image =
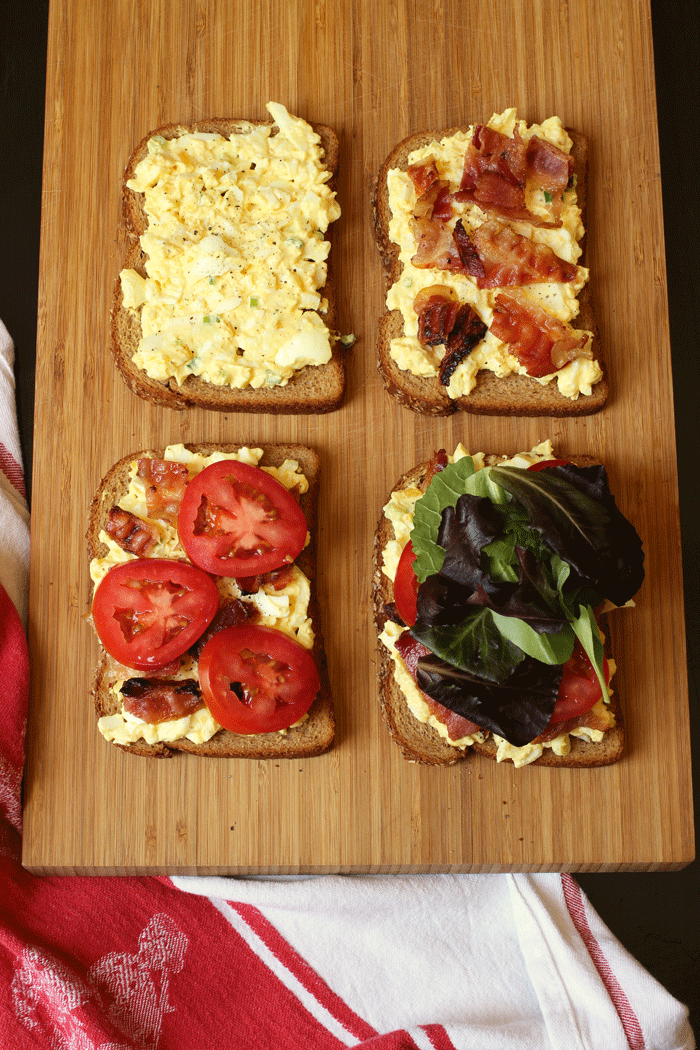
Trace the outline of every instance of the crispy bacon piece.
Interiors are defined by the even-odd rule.
[[[264,584],[271,583],[275,590],[281,590],[289,584],[292,580],[294,565],[291,563],[263,574],[259,574],[251,577],[237,578],[237,582],[242,591],[247,594],[257,593]]]
[[[415,189],[417,198],[419,199],[425,196],[435,183],[439,182],[439,174],[434,160],[430,160],[429,162],[408,166],[407,173],[413,184]]]
[[[454,200],[477,203],[484,211],[492,211],[512,220],[525,220],[536,226],[549,228],[561,226],[561,219],[555,218],[549,221],[534,215],[527,210],[525,198],[525,189],[528,172],[527,148],[516,127],[513,138],[479,124],[475,129],[472,140],[466,151],[463,173],[459,190],[454,195]]]
[[[448,182],[440,180],[435,162],[431,161],[425,164],[410,166],[407,170],[415,188],[417,197],[411,222],[417,250],[412,259],[413,264],[419,268],[449,268],[451,260],[459,262],[451,231],[446,223],[452,217],[452,208]]]
[[[147,509],[149,516],[176,525],[180,506],[189,477],[186,465],[160,459],[143,458],[138,461],[137,474],[145,483]]]
[[[460,190],[476,190],[482,177],[486,174],[494,175],[505,182],[515,187],[524,188],[527,174],[527,148],[516,128],[512,138],[484,125],[477,125],[474,131],[471,143],[466,152],[462,179]]]
[[[448,464],[448,457],[445,448],[436,450],[429,463],[423,482],[424,490],[428,487],[435,475],[445,469]]]
[[[497,295],[490,330],[496,338],[509,344],[509,348],[532,377],[541,377],[550,374],[577,357],[592,358],[588,335],[578,335],[565,324],[547,314],[542,308],[528,300],[524,295],[517,291]]]
[[[432,294],[422,306],[417,296],[413,306],[418,316],[418,339],[423,345],[430,346],[446,344],[455,324],[460,307],[457,301],[440,293]]]
[[[593,708],[581,715],[555,724],[548,727],[543,734],[539,735],[533,742],[540,743],[551,741],[563,733],[569,733],[572,729],[585,727],[600,730],[606,730],[611,727],[608,720]]]
[[[574,158],[539,136],[532,136],[529,141],[527,149],[527,177],[544,189],[548,190],[553,196],[560,195],[568,187],[572,180],[574,171]]]
[[[171,719],[179,719],[205,706],[198,685],[193,679],[178,680],[170,679],[131,678],[123,683],[121,690],[124,710],[150,724],[158,724]]]
[[[155,545],[158,538],[158,530],[154,525],[135,515],[114,505],[110,510],[108,519],[105,525],[105,530],[119,545],[123,550],[141,557],[148,555]]]
[[[486,332],[486,326],[469,304],[461,304],[455,299],[453,290],[445,286],[435,285],[422,290],[415,298],[414,307],[418,317],[418,339],[424,346],[444,345],[446,349],[439,371],[439,380],[444,385],[448,385],[457,366],[483,338]]]
[[[554,282],[568,283],[577,277],[577,267],[558,257],[548,245],[536,243],[510,229],[490,220],[476,229],[473,236],[474,249],[482,263],[482,275],[476,277],[478,288],[518,286],[531,283]]]
[[[214,618],[204,633],[192,647],[189,651],[198,660],[203,648],[213,635],[229,627],[240,626],[246,623],[255,622],[258,618],[258,610],[250,603],[244,602],[239,599],[231,599],[222,604]]]
[[[460,261],[460,268],[459,272],[467,274],[478,279],[483,278],[485,274],[484,263],[480,257],[474,242],[464,228],[462,220],[458,218],[453,231],[453,237]]]
[[[448,709],[421,691],[421,695],[433,715],[446,726],[451,740],[458,740],[466,736],[472,735],[481,731],[477,725]],[[397,638],[396,647],[411,677],[416,680],[418,660],[423,656],[429,655],[429,650],[405,631]]]
[[[471,352],[476,345],[483,339],[487,329],[485,324],[469,304],[463,304],[458,311],[453,328],[445,345],[446,351],[439,368],[439,380],[442,385],[448,386],[457,367]]]

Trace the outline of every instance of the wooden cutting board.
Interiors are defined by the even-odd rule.
[[[155,0],[52,0],[49,31],[33,491],[30,631],[32,682],[25,795],[24,864],[37,873],[210,873],[656,869],[681,867],[694,856],[685,649],[674,428],[650,14],[647,1],[568,0],[543,5],[536,0],[284,0],[163,4]],[[561,452],[594,454],[608,465],[619,504],[644,537],[648,574],[634,611],[616,616],[617,688],[626,712],[628,751],[620,765],[598,770],[516,769],[475,757],[446,770],[405,763],[380,722],[370,598],[372,536],[383,502],[398,476],[439,447],[514,452],[548,436]],[[89,502],[102,474],[118,458],[142,447],[199,441],[302,441],[317,448],[322,464],[318,585],[338,727],[336,747],[325,756],[306,761],[138,760],[106,744],[97,732],[89,691],[96,645],[85,619],[91,600],[84,539]],[[116,373],[108,347],[109,298],[122,261],[117,237],[121,176],[130,151],[145,133],[162,123],[214,116],[264,117],[267,100],[282,101],[293,113],[334,126],[341,140],[340,204],[333,251],[342,331],[355,333],[345,406],[327,417],[272,417],[155,409],[130,393]],[[376,372],[374,341],[384,288],[371,230],[371,179],[393,144],[413,131],[481,120],[510,105],[531,122],[555,114],[589,135],[591,162],[588,262],[612,387],[610,405],[599,415],[574,421],[478,418],[460,414],[446,421],[420,417],[390,401]]]

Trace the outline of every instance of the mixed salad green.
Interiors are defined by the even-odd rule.
[[[477,467],[468,455],[435,474],[424,496],[416,503],[411,541],[416,557],[412,567],[418,581],[417,618],[409,633],[431,652],[418,661],[417,683],[421,690],[446,707],[518,747],[531,742],[549,726],[565,664],[571,657],[577,638],[591,662],[607,700],[603,647],[593,609],[606,599],[617,607],[631,600],[644,579],[644,555],[637,531],[617,508],[603,465],[580,467],[564,462],[531,471],[511,466]]]

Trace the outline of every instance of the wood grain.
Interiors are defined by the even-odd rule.
[[[647,0],[570,0],[541,5],[535,0],[251,0],[247,3],[53,0],[49,28],[34,464],[30,630],[33,675],[25,795],[24,864],[36,872],[319,872],[657,869],[684,866],[694,855],[677,482],[650,14]],[[444,770],[405,763],[381,725],[376,693],[376,644],[370,616],[371,536],[393,481],[439,446],[514,452],[549,435],[562,452],[598,455],[608,464],[620,507],[637,525],[646,547],[648,575],[634,612],[617,617],[615,645],[630,745],[620,765],[600,770],[513,769],[476,758]],[[313,760],[264,763],[182,757],[160,762],[135,759],[106,744],[98,735],[88,693],[96,647],[86,620],[90,591],[83,537],[91,495],[110,464],[135,449],[181,441],[300,441],[316,447],[322,460],[318,587],[339,731],[334,751]],[[325,417],[257,417],[155,409],[132,395],[118,376],[107,348],[110,293],[123,256],[117,234],[122,170],[136,141],[158,124],[214,116],[262,117],[269,99],[336,129],[341,139],[340,217],[333,248],[342,331],[355,333],[345,407]],[[481,120],[511,104],[530,121],[554,114],[589,135],[591,156],[588,262],[613,393],[601,415],[574,421],[501,420],[458,415],[445,421],[417,417],[388,399],[376,371],[374,339],[384,297],[379,260],[372,240],[369,202],[372,176],[396,141],[416,130]]]

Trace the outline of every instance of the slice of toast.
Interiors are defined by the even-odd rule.
[[[132,754],[148,757],[170,757],[176,750],[207,757],[240,757],[260,759],[282,757],[296,758],[316,756],[332,747],[335,727],[334,714],[315,590],[317,517],[319,462],[316,452],[307,446],[292,444],[263,445],[248,443],[246,447],[263,448],[260,466],[280,466],[287,459],[296,459],[309,484],[309,490],[299,497],[311,540],[294,562],[312,584],[309,611],[314,631],[313,657],[319,673],[321,688],[309,711],[307,719],[299,726],[283,732],[249,735],[239,735],[223,728],[206,742],[198,744],[186,739],[150,744],[142,739],[133,743],[115,745]],[[128,488],[130,467],[134,460],[146,456],[161,458],[164,450],[145,450],[123,457],[104,476],[91,503],[86,537],[89,560],[106,555],[107,549],[100,539],[110,510],[125,494]],[[119,713],[119,700],[109,686],[110,658],[100,646],[92,693],[97,717]],[[216,451],[235,452],[243,445],[202,443],[185,446],[192,452],[208,455]]]
[[[336,292],[332,264],[329,257],[323,294],[328,306],[322,318],[331,335],[332,357],[326,364],[302,368],[283,386],[238,389],[211,383],[198,376],[190,375],[180,384],[173,378],[163,381],[151,378],[131,360],[141,340],[140,313],[124,307],[121,280],[115,282],[111,315],[111,349],[120,373],[131,390],[151,403],[176,409],[196,407],[222,411],[244,411],[280,414],[323,414],[337,409],[343,399],[345,387],[345,369],[343,349],[337,336]],[[147,255],[142,251],[139,238],[148,228],[148,218],[144,209],[144,195],[129,188],[126,183],[133,178],[136,166],[147,153],[149,140],[157,135],[167,140],[188,133],[217,133],[227,137],[272,122],[222,118],[216,118],[185,125],[172,123],[159,127],[145,136],[132,153],[124,173],[122,195],[122,238],[125,244],[124,268],[133,270],[145,277]],[[333,189],[339,161],[339,143],[335,131],[323,124],[311,124],[312,128],[320,137],[324,155],[324,166],[333,174],[329,184]],[[324,237],[331,239],[330,227]]]
[[[459,410],[475,414],[509,416],[575,416],[596,413],[607,401],[609,390],[589,283],[578,294],[579,312],[574,325],[593,334],[592,350],[603,371],[603,378],[593,386],[590,396],[581,394],[575,401],[561,394],[555,381],[543,385],[533,378],[513,373],[502,377],[483,368],[478,374],[476,386],[469,395],[452,400],[437,377],[422,377],[400,368],[390,355],[391,341],[404,335],[402,314],[397,310],[385,312],[378,322],[377,365],[388,393],[407,408],[429,415],[444,416]],[[455,127],[441,131],[427,131],[413,134],[396,145],[380,168],[372,195],[372,204],[375,240],[381,257],[387,291],[400,277],[404,267],[399,258],[399,247],[389,237],[389,224],[391,217],[387,179],[390,169],[407,170],[409,155],[415,150],[467,130],[467,127]],[[588,146],[586,137],[576,129],[566,128],[572,144],[578,204],[585,229],[588,197]],[[585,265],[585,235],[581,245],[584,251],[578,264]]]
[[[489,758],[496,760],[497,744],[488,734],[483,742],[476,741],[467,749],[453,746],[430,725],[419,721],[410,710],[404,694],[396,680],[393,657],[381,640],[378,644],[379,665],[378,670],[379,698],[383,719],[394,741],[407,760],[432,765],[450,765],[468,756],[470,750]],[[616,725],[605,732],[603,739],[597,743],[570,736],[571,750],[567,756],[557,756],[551,748],[545,747],[541,756],[531,764],[537,765],[576,768],[609,765],[621,759],[624,747],[624,723],[617,693],[612,692],[610,708],[616,719]],[[394,526],[383,513],[376,530],[374,544],[372,597],[375,628],[379,636],[387,620],[386,606],[394,601],[393,583],[383,571],[383,552],[388,541],[395,538]],[[393,487],[393,491],[415,486],[424,492],[429,464],[425,462],[404,473]],[[568,457],[570,462],[583,466],[595,464],[594,458],[583,457]],[[506,457],[487,454],[485,461],[489,466]],[[606,630],[606,650],[610,647]]]

